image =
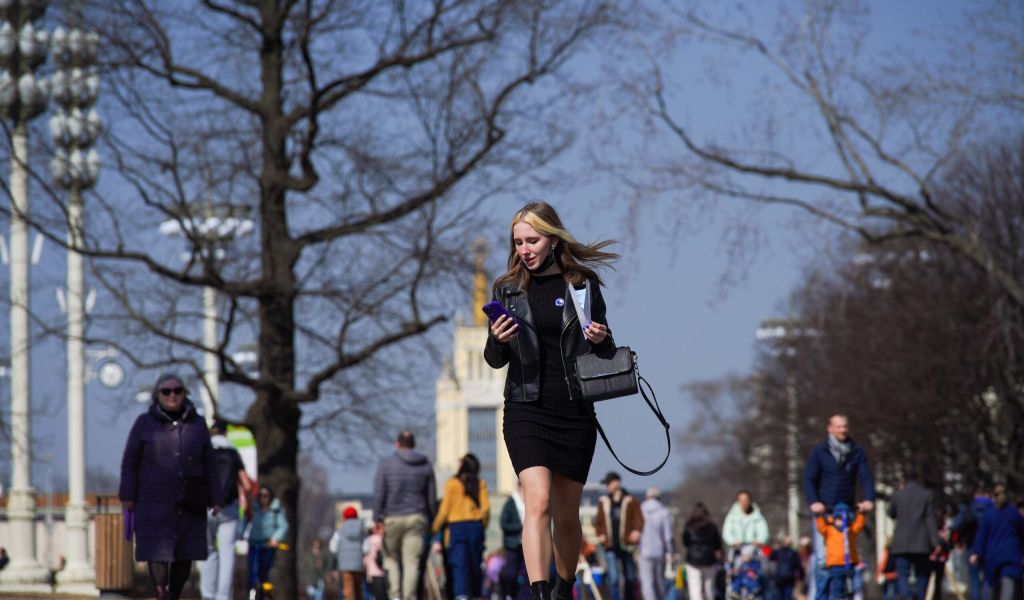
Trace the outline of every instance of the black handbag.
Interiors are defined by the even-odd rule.
[[[641,476],[648,476],[657,472],[666,464],[671,452],[671,438],[669,432],[670,427],[661,410],[652,387],[639,373],[637,355],[626,345],[610,351],[584,354],[574,358],[574,379],[577,389],[583,400],[591,403],[616,398],[634,395],[639,392],[664,429],[667,443],[666,455],[656,467],[647,471],[635,470],[621,461],[615,452],[598,420],[593,410],[591,414],[597,429],[609,451],[619,464],[631,473]],[[643,385],[649,390],[653,401],[648,397]]]
[[[578,387],[585,401],[594,402],[636,394],[638,390],[638,376],[636,370],[636,355],[628,346],[615,348],[613,352],[589,353],[576,357],[575,365]]]

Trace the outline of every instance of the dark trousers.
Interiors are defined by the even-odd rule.
[[[388,584],[386,576],[372,577],[368,580],[370,592],[371,593],[367,595],[375,600],[388,600]]]
[[[844,600],[850,598],[853,586],[848,584],[848,580],[852,574],[852,569],[842,566],[835,566],[833,567],[826,567],[823,592],[819,592],[818,598],[824,598],[828,600]]]
[[[776,597],[780,600],[793,600],[794,594],[794,582],[790,582],[786,583],[777,583],[777,595]]]
[[[926,554],[895,554],[897,577],[897,595],[902,600],[925,600],[928,582],[931,571],[931,562]],[[909,580],[911,568],[914,572],[916,580],[915,590],[911,590]]]
[[[192,561],[177,561],[171,562],[149,561],[148,566],[151,579],[155,586],[167,587],[170,599],[175,600],[179,599],[190,576]]]
[[[506,549],[506,562],[500,574],[500,578],[503,594],[516,600],[528,600],[530,595],[530,587],[525,567],[525,561],[522,548],[520,545],[517,549]]]
[[[276,552],[276,548],[264,544],[256,543],[250,543],[248,558],[249,589],[256,589],[258,594],[262,592],[262,583],[267,582],[269,578],[269,572],[273,564]]]
[[[982,600],[987,597],[987,586],[983,579],[982,571],[980,566],[968,563],[967,569],[968,573],[969,594],[968,596],[969,600]]]
[[[449,541],[447,555],[453,578],[453,593],[455,598],[465,597],[479,598],[482,592],[482,566],[484,543],[484,531],[483,524],[479,521],[449,523]]]
[[[988,596],[985,600],[1017,600],[1021,597],[1020,592],[1022,582],[1020,577],[1012,577],[1004,574],[1004,568],[998,568],[992,582],[987,582],[986,591]]]
[[[942,600],[945,574],[945,563],[937,561],[930,561],[931,571],[935,579],[931,600]]]
[[[882,590],[883,600],[897,600],[896,585],[896,580],[887,580],[882,583]]]

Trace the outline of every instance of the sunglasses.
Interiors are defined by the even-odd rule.
[[[179,385],[178,387],[168,388],[160,388],[159,393],[165,397],[169,397],[173,394],[179,395],[183,395],[185,393],[185,389]]]

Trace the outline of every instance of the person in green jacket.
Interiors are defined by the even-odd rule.
[[[249,552],[248,557],[250,600],[262,598],[268,581],[269,572],[273,564],[277,548],[287,533],[289,525],[279,500],[275,498],[273,491],[267,485],[260,485],[257,500],[250,516],[251,522],[248,535]]]
[[[730,509],[725,519],[722,532],[722,539],[729,548],[738,548],[750,544],[762,546],[768,543],[770,535],[767,523],[758,506],[754,503],[750,492],[742,489],[737,495],[736,501]]]

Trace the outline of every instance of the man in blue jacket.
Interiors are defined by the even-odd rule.
[[[973,545],[980,525],[980,521],[985,512],[995,506],[991,496],[985,488],[978,486],[975,491],[973,499],[962,507],[959,514],[955,517],[951,526],[951,530],[956,537],[956,541],[969,552]],[[982,579],[980,566],[972,564],[968,564],[968,600],[980,600],[987,599],[989,594],[987,583]]]
[[[823,597],[827,573],[824,563],[825,555],[824,540],[813,524],[813,519],[829,511],[839,502],[851,506],[857,505],[860,511],[867,512],[873,509],[875,497],[874,481],[864,450],[849,437],[848,418],[842,414],[835,414],[830,417],[827,428],[828,438],[814,448],[807,462],[804,479],[805,494],[812,515],[812,530],[814,537],[814,564],[812,581],[817,598]],[[859,504],[855,504],[856,486],[858,479],[861,483],[863,499]]]
[[[1012,600],[1016,597],[1016,590],[1021,586],[1022,570],[1022,556],[1021,545],[1024,540],[1024,520],[1017,507],[1008,501],[1006,487],[998,484],[994,489],[995,507],[986,511],[981,518],[969,560],[972,565],[981,565],[987,583],[994,591],[998,589],[998,595],[992,593],[992,598],[1003,600]]]

